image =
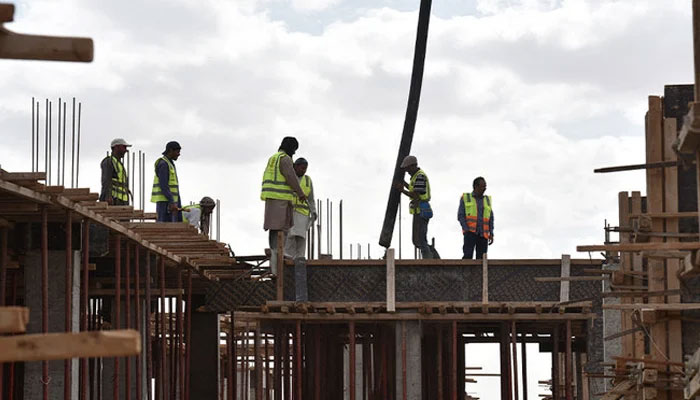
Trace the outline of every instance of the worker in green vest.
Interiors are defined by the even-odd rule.
[[[179,143],[175,141],[171,141],[166,144],[166,148],[161,157],[157,159],[154,165],[155,171],[152,193],[151,202],[156,203],[157,222],[182,222],[181,205],[181,194],[179,190],[179,184],[175,162],[179,158],[181,147]]]
[[[261,200],[265,201],[264,230],[269,231],[270,261],[271,271],[274,276],[277,272],[277,249],[279,244],[284,250],[286,233],[293,225],[293,216],[295,193],[299,201],[306,201],[306,197],[300,185],[293,167],[292,158],[299,146],[297,139],[293,137],[285,137],[276,153],[269,158],[263,175],[261,194]],[[283,232],[282,239],[283,243],[278,244],[278,232]],[[278,256],[283,257],[283,253]]]
[[[306,173],[308,166],[308,161],[304,158],[299,158],[294,161],[293,166],[303,192],[307,198],[305,201],[301,201],[296,195],[294,201],[293,226],[289,230],[285,248],[285,255],[291,257],[292,259],[305,258],[307,233],[310,226],[317,217],[313,185],[311,178]]]
[[[470,193],[464,193],[460,198],[458,213],[458,219],[461,225],[464,238],[463,251],[463,259],[472,259],[476,247],[476,259],[482,259],[484,254],[488,252],[488,246],[494,243],[494,219],[491,196],[484,195],[486,188],[486,180],[482,177],[476,177],[473,182],[473,191]]]
[[[423,259],[430,259],[435,258],[431,249],[427,241],[427,230],[429,221],[433,214],[432,209],[429,202],[431,198],[430,184],[427,176],[423,170],[418,167],[416,156],[409,155],[404,158],[400,166],[404,171],[408,172],[411,178],[409,183],[403,182],[399,182],[395,183],[395,188],[410,198],[409,209],[410,214],[413,215],[412,232],[412,240],[415,247],[419,249]]]
[[[129,197],[130,193],[129,188],[128,174],[121,161],[131,145],[121,138],[116,138],[111,143],[111,154],[103,159],[101,163],[101,190],[99,200],[106,202],[110,205],[129,205]]]

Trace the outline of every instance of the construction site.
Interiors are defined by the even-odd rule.
[[[601,174],[643,169],[647,186],[618,188],[618,221],[607,221],[598,243],[583,243],[555,259],[456,259],[422,258],[416,249],[411,259],[400,257],[392,241],[402,191],[391,189],[376,259],[364,258],[343,253],[343,211],[340,203],[339,255],[322,253],[322,236],[332,235],[330,218],[324,230],[311,224],[303,263],[269,254],[284,254],[282,233],[275,248],[244,256],[220,239],[220,205],[203,213],[197,224],[158,221],[157,213],[145,211],[150,193],[151,165],[139,151],[126,166],[137,196],[127,205],[114,205],[100,199],[99,189],[77,185],[80,162],[80,104],[58,101],[57,151],[51,155],[51,105],[32,98],[31,168],[17,171],[0,170],[0,350],[0,398],[12,400],[52,399],[257,400],[345,399],[349,400],[494,399],[474,391],[474,382],[488,379],[504,400],[532,399],[532,375],[547,377],[538,381],[539,398],[557,400],[700,399],[700,184],[700,5],[700,0],[687,4],[693,15],[693,48],[678,50],[694,53],[695,83],[666,85],[648,96],[648,109],[637,117],[644,122],[645,163],[592,169]],[[39,36],[9,32],[15,17],[15,5],[0,3],[0,62],[91,62],[100,43],[87,38]],[[431,1],[420,1],[413,68],[405,123],[392,182],[404,180],[401,163],[410,153],[421,88]],[[501,368],[496,372],[475,363],[472,352],[485,346]],[[547,358],[546,370],[533,371],[527,358]],[[306,291],[299,301],[299,287]]]

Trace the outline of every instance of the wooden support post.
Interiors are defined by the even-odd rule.
[[[482,261],[482,303],[486,304],[489,302],[488,297],[488,258],[486,253],[484,253]]]
[[[65,272],[64,279],[65,283],[64,306],[64,329],[67,333],[72,331],[72,282],[73,262],[72,239],[72,212],[69,210],[66,211],[65,234]],[[71,360],[64,360],[64,399],[69,400],[71,397],[71,383],[72,379],[71,368]],[[3,392],[0,389],[0,394]],[[0,377],[2,377],[1,372]]]
[[[277,266],[277,280],[276,284],[277,296],[276,294],[277,301],[284,301],[284,232],[280,230],[277,233],[277,260],[276,258]]]
[[[442,400],[444,399],[443,384],[444,375],[443,374],[443,331],[441,325],[437,325],[436,330],[437,328],[437,387],[438,399]]]
[[[624,353],[629,357],[637,357],[641,358],[645,353],[645,336],[644,332],[638,331],[629,337],[627,344],[628,351]],[[641,273],[644,271],[643,258],[639,253],[624,253],[630,257],[627,259],[630,263],[624,271],[627,272]],[[642,213],[642,197],[640,191],[634,191],[631,194],[630,207],[631,213]],[[631,321],[631,312],[623,311],[621,314],[623,323],[627,330],[633,328]],[[636,298],[623,298],[620,303],[641,303],[645,301],[641,296]],[[642,286],[643,282],[643,278],[641,276],[637,278],[627,279],[635,286]]]
[[[646,121],[646,146],[647,162],[656,162],[663,161],[664,149],[662,105],[662,99],[656,96],[649,96],[649,108]],[[647,179],[647,212],[654,213],[664,211],[664,169],[647,169],[646,173]],[[668,354],[668,338],[666,324],[656,324],[651,327],[651,339],[656,344],[650,347],[650,355],[655,359],[665,359]],[[664,261],[651,259],[648,262],[648,291],[665,290],[666,275]],[[664,220],[652,219],[652,232],[662,232],[664,228]],[[649,296],[649,303],[661,303],[665,301],[663,296]],[[659,395],[659,400],[664,400],[668,398],[666,392],[662,391]],[[656,237],[651,237],[650,242],[662,242],[664,238]]]
[[[457,325],[457,321],[453,319],[452,324],[451,346],[452,344],[451,354],[452,358],[451,363],[451,396],[452,400],[457,400],[458,396],[458,392],[457,369],[457,358],[458,353],[457,346],[458,338]]]
[[[501,400],[512,400],[511,385],[511,373],[508,336],[509,328],[507,322],[501,322],[499,332],[500,375],[501,393]]]
[[[81,273],[82,273],[81,281],[80,322],[80,330],[84,332],[88,331],[89,301],[89,270],[88,266],[89,262],[89,228],[90,224],[87,219],[83,219],[82,226],[81,239],[82,243],[81,247],[82,265]],[[81,371],[80,394],[82,399],[88,399],[89,366],[87,358],[82,358],[81,360],[80,373]]]
[[[570,281],[565,278],[570,278],[570,271],[571,259],[570,255],[562,255],[561,262],[561,274],[562,280],[560,283],[560,302],[568,302],[570,294]]]
[[[386,307],[388,312],[396,312],[395,287],[395,251],[392,247],[386,250]]]
[[[678,185],[678,168],[664,168],[664,212],[671,213],[679,212]],[[683,360],[681,322],[679,319],[672,319],[667,322],[669,350],[668,356],[671,361],[680,362],[684,361]],[[678,157],[672,147],[677,138],[677,123],[675,118],[664,118],[664,158],[668,161],[677,161]],[[680,282],[678,277],[681,267],[681,261],[676,258],[666,259],[666,289],[671,290],[675,290],[680,289]],[[665,231],[669,233],[679,233],[679,219],[666,219],[665,223],[666,227]],[[678,294],[667,298],[669,303],[680,303],[680,297]],[[668,242],[679,242],[678,238],[669,237],[665,240]],[[679,317],[680,313],[670,313],[673,314]]]
[[[552,392],[554,400],[559,400],[561,392],[560,393],[559,370],[559,332],[560,326],[557,324],[555,324],[552,333],[552,339],[553,343],[552,352]]]
[[[49,301],[48,290],[49,281],[48,280],[48,206],[41,206],[41,257],[42,271],[41,275],[42,297],[42,332],[46,334],[48,331],[48,325],[49,321],[48,316]],[[49,366],[48,361],[44,360],[42,363],[43,400],[48,400],[49,396]]]

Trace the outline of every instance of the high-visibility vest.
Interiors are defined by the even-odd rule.
[[[191,209],[201,209],[201,205],[199,204],[193,204],[195,205],[190,205],[182,207],[183,212],[184,211],[188,211]],[[188,224],[189,224],[189,219],[187,218],[188,214],[189,213],[184,212],[182,213],[183,217],[183,223]]]
[[[281,174],[280,165],[281,158],[289,156],[285,152],[279,151],[269,158],[268,162],[263,175],[261,195],[261,200],[273,199],[294,201],[294,192],[291,186],[287,184],[285,177]]]
[[[476,200],[471,193],[464,193],[462,197],[465,211],[465,215],[468,231],[475,233],[477,232],[478,212],[477,204]],[[483,235],[486,239],[490,239],[490,220],[492,211],[491,202],[491,196],[483,196],[483,212],[482,219]]]
[[[161,160],[167,163],[169,170],[168,186],[173,197],[173,202],[177,203],[179,199],[179,187],[177,174],[174,165],[165,155],[155,161],[154,168],[157,171],[158,164]],[[165,202],[170,201],[163,193],[160,187],[159,177],[155,172],[153,184],[151,202]]]
[[[411,178],[408,189],[409,191],[413,191],[416,180],[421,175],[425,177],[426,185],[426,191],[424,194],[420,194],[417,200],[412,200],[409,205],[409,214],[420,214],[420,209],[419,202],[426,202],[431,200],[430,184],[427,176],[423,170],[419,169]]]
[[[299,199],[295,193],[294,200],[294,210],[299,213],[306,216],[310,216],[310,210],[308,200],[312,187],[312,183],[311,178],[306,174],[300,181],[300,185],[304,194],[307,196],[307,200],[301,201]]]
[[[110,155],[104,159],[110,158],[113,166],[113,172],[111,180],[111,198],[123,201],[128,202],[129,199],[128,194],[128,190],[127,175],[122,163],[115,157]]]

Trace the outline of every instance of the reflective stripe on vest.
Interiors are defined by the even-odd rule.
[[[307,200],[303,201],[299,201],[299,200],[295,193],[294,200],[294,210],[299,213],[306,216],[310,216],[310,209],[309,207],[308,198],[311,192],[312,184],[310,177],[306,174],[300,181],[300,185],[304,194],[307,196]]]
[[[269,158],[263,176],[261,195],[261,200],[274,199],[293,201],[294,199],[294,192],[290,185],[288,185],[285,178],[282,174],[279,165],[282,158],[288,156],[285,152],[279,151]]]
[[[111,155],[105,158],[110,158],[113,166],[113,172],[111,180],[111,192],[110,194],[112,198],[126,202],[129,202],[128,191],[127,175],[122,163],[115,157]]]
[[[471,193],[464,193],[462,197],[465,211],[465,216],[467,225],[469,232],[477,233],[478,211],[477,201],[472,197]],[[483,235],[486,239],[490,239],[490,220],[492,207],[491,206],[491,196],[483,196],[483,210],[482,221]]]
[[[420,209],[419,202],[431,201],[431,197],[430,184],[427,176],[423,170],[419,169],[410,179],[408,190],[413,192],[415,183],[419,175],[424,176],[426,184],[426,191],[424,194],[420,194],[417,201],[412,199],[409,205],[409,214],[420,214]]]
[[[168,185],[173,198],[173,202],[177,203],[179,199],[179,187],[177,174],[174,166],[170,160],[167,157],[163,156],[155,161],[154,168],[156,171],[154,178],[152,192],[151,202],[169,202],[168,198],[163,193],[160,187],[160,182],[157,173],[157,168],[158,164],[161,160],[167,163],[169,171]]]

